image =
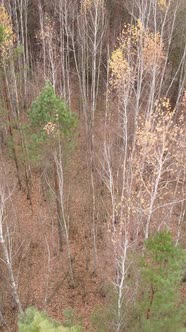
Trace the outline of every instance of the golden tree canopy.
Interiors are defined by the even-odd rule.
[[[2,56],[4,56],[7,52],[9,48],[13,45],[13,33],[12,24],[9,16],[4,6],[2,5],[0,5],[0,51]]]

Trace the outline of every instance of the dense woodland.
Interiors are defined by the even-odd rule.
[[[0,0],[0,262],[0,330],[23,332],[69,332],[131,332],[186,331],[186,134],[186,0]]]

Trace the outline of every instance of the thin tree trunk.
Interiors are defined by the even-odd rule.
[[[54,173],[55,190],[56,207],[57,213],[57,219],[58,227],[59,243],[59,247],[60,251],[63,251],[63,239],[62,224],[62,220],[60,204],[59,188],[58,171],[57,166],[55,160],[54,163],[54,169],[55,175]]]

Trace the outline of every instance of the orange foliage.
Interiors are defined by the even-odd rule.
[[[13,44],[13,40],[14,38],[12,26],[10,18],[4,6],[2,5],[0,5],[0,50],[2,55],[5,56],[8,51]]]
[[[125,25],[119,40],[119,46],[113,52],[111,56],[110,64],[111,74],[111,85],[113,88],[117,88],[123,84],[129,84],[134,81],[134,70],[137,60],[143,62],[143,68],[144,72],[150,72],[154,69],[160,69],[165,58],[163,42],[161,38],[160,33],[154,33],[149,31],[145,29],[141,21],[139,19],[137,23],[138,24],[134,25],[129,24]]]
[[[159,68],[161,67],[162,63],[165,58],[164,50],[163,49],[163,45],[160,34],[158,33],[154,34],[149,32],[150,33],[146,33],[144,37],[143,56],[145,69],[148,71],[154,68],[154,67]]]
[[[166,9],[167,5],[168,5],[167,0],[158,0],[158,4],[159,8],[163,11]]]

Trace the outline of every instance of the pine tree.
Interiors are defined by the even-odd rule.
[[[38,311],[35,308],[29,307],[24,314],[20,316],[19,323],[18,321],[19,332],[82,332],[82,330],[80,326],[65,327],[47,317],[47,315],[43,313]]]
[[[137,316],[137,322],[133,320],[135,323],[134,331],[150,331],[154,332],[159,331],[186,331],[184,327],[186,310],[185,305],[181,298],[181,291],[180,291],[183,272],[183,268],[186,256],[184,250],[175,246],[169,232],[159,232],[154,237],[147,240],[145,246],[144,256],[142,260],[141,271],[140,292],[136,308]]]

